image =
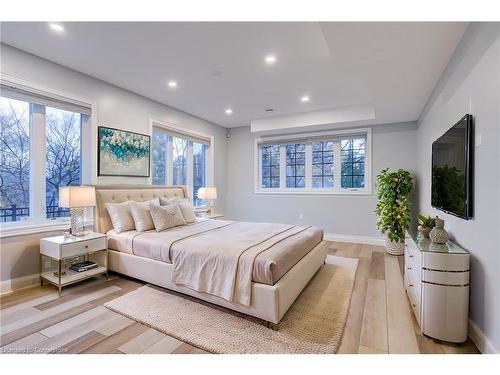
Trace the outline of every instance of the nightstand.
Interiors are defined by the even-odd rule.
[[[40,240],[40,276],[42,286],[44,280],[57,287],[60,295],[62,287],[93,277],[108,273],[107,262],[108,257],[107,250],[107,238],[105,234],[90,232],[83,236],[71,236],[69,237],[59,236],[44,238]],[[70,270],[69,267],[72,263],[83,261],[84,260],[90,260],[97,263],[98,267],[87,271],[79,272]]]
[[[200,218],[213,219],[221,219],[225,216],[222,214],[212,213],[208,213],[205,212],[201,213],[197,213],[196,216]]]

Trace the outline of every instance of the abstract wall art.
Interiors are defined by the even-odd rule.
[[[98,129],[98,176],[116,176],[139,177],[149,177],[150,173],[150,136],[133,132],[100,126]]]

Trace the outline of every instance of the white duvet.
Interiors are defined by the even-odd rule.
[[[250,306],[253,268],[256,257],[276,244],[309,228],[283,224],[238,222],[218,220],[206,220],[189,225],[178,227],[173,230],[148,233],[148,249],[144,249],[140,246],[134,246],[134,255],[149,256],[153,259],[166,262],[170,261],[172,265],[172,282],[197,291],[217,296],[231,302],[235,302],[246,306]],[[130,241],[134,241],[137,234],[131,237]]]
[[[308,228],[282,224],[236,222],[218,221],[218,226],[212,230],[177,240],[171,247],[171,257],[173,266],[172,281],[197,291],[212,294],[231,302],[236,302],[246,306],[250,306],[251,296],[251,284],[253,264],[256,256],[281,241]]]

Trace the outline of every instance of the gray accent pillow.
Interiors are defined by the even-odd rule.
[[[177,197],[169,199],[160,196],[160,202],[161,206],[165,206],[173,204],[178,204],[181,210],[183,216],[187,224],[188,223],[192,223],[196,221],[196,216],[194,212],[194,208],[189,199],[185,198],[179,198]]]
[[[116,233],[120,233],[125,231],[134,230],[135,226],[133,218],[130,211],[129,203],[130,201],[119,203],[106,203],[105,206],[111,219],[112,224],[114,229]]]
[[[154,225],[156,231],[159,232],[170,228],[187,224],[183,216],[180,208],[178,204],[172,204],[165,206],[157,206],[150,203],[149,207]]]
[[[149,205],[152,204],[159,206],[161,201],[157,198],[151,200],[143,202],[129,201],[130,210],[134,221],[136,230],[140,232],[155,229],[150,210]]]

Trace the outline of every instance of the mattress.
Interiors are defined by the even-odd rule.
[[[252,282],[273,285],[318,244],[322,241],[323,231],[314,227],[309,227],[283,240],[257,255],[254,261],[252,273]],[[109,249],[165,262],[171,263],[171,251],[168,247],[166,238],[192,230],[191,226],[198,226],[201,232],[208,223],[202,223],[206,220],[199,220],[195,223],[170,229],[161,232],[151,231],[142,232],[132,231],[117,233],[113,230],[107,232]],[[227,221],[217,220],[219,224]]]

